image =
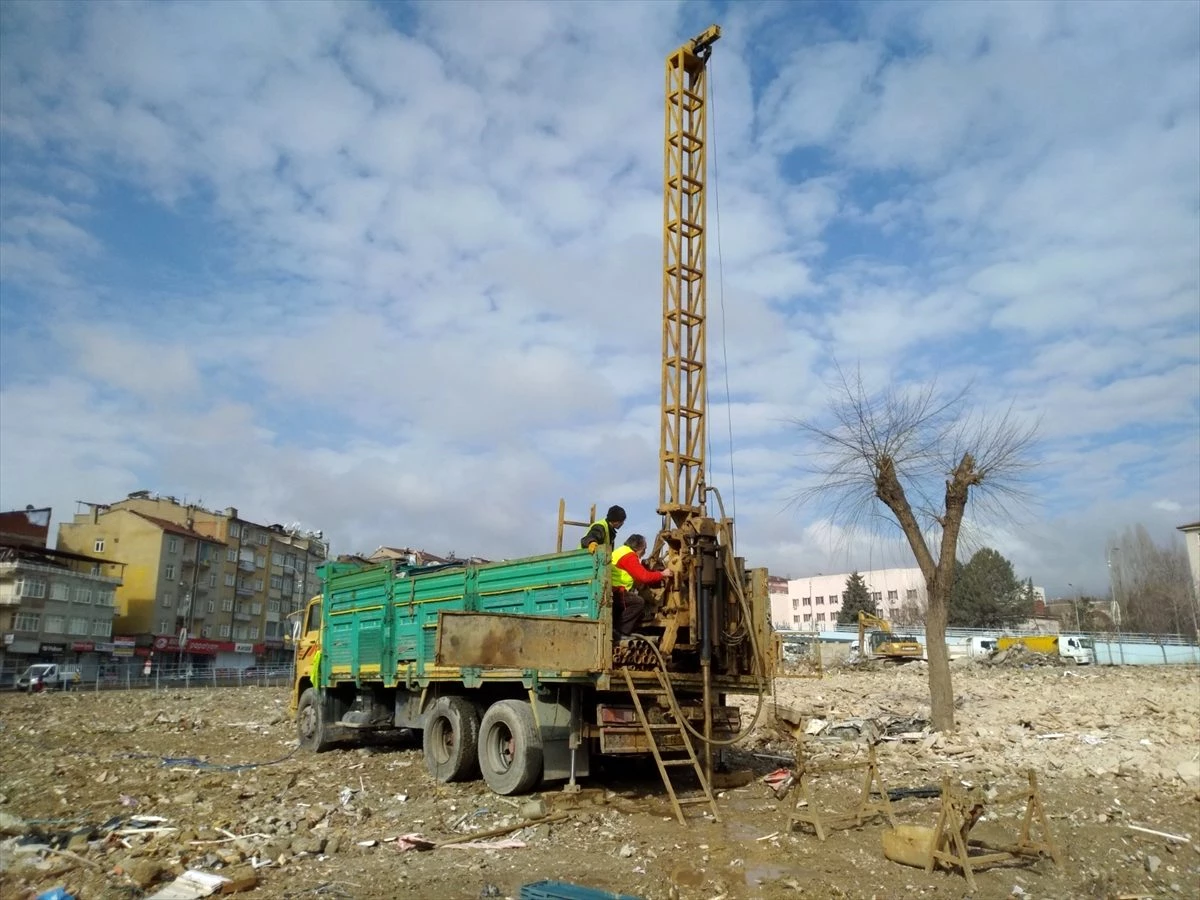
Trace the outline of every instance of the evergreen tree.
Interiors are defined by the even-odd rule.
[[[948,623],[953,626],[985,628],[998,627],[1026,618],[1032,613],[1032,600],[1026,608],[1024,587],[1015,576],[1011,562],[991,548],[982,548],[973,555],[966,565],[962,565],[954,584],[949,605]]]
[[[838,614],[837,624],[857,624],[858,614],[860,610],[872,615],[879,615],[864,578],[857,572],[853,572],[849,577],[846,583],[846,594]]]

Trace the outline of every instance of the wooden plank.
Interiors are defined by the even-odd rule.
[[[603,667],[602,641],[603,623],[594,619],[548,617],[441,610],[439,614],[435,658],[438,666],[535,669],[543,671],[601,671]]]

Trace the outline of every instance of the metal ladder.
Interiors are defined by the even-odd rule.
[[[630,669],[622,667],[622,672],[640,723],[646,736],[676,817],[681,824],[687,825],[682,809],[684,805],[708,804],[714,821],[721,821],[712,790],[694,750],[691,738],[683,723],[684,719],[673,692],[661,669],[654,669],[659,685],[658,689],[642,690],[642,693],[666,697],[670,711],[675,720],[673,724],[650,724],[633,681]],[[679,798],[670,777],[669,768],[691,765],[699,782],[703,795],[698,797]],[[682,759],[663,760],[656,735],[663,732],[675,732],[680,735],[687,757]]]

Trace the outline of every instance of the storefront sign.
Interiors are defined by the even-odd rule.
[[[183,649],[189,653],[204,655],[215,655],[220,652],[257,653],[262,652],[262,646],[249,643],[237,643],[226,641],[216,641],[204,639],[190,638]],[[159,635],[154,638],[153,643],[154,650],[160,652],[177,652],[181,649],[177,635]]]
[[[134,655],[134,650],[136,643],[136,638],[128,636],[119,636],[114,638],[112,652],[114,656],[123,657],[130,657]]]
[[[96,649],[94,643],[89,641],[77,641],[72,643],[71,648],[74,652],[90,652]]]
[[[42,643],[39,648],[39,652],[45,654],[60,654],[66,651],[65,645],[61,644]]]

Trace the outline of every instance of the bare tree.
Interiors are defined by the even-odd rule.
[[[839,367],[828,419],[797,422],[811,445],[807,450],[816,484],[800,493],[798,501],[812,500],[827,504],[832,519],[852,529],[886,524],[900,528],[923,575],[928,599],[925,616],[933,729],[946,732],[954,729],[954,700],[945,635],[949,597],[953,586],[957,547],[968,501],[1001,513],[1022,497],[1021,477],[1029,468],[1029,451],[1037,428],[1017,423],[1011,409],[996,418],[978,413],[968,403],[969,387],[943,397],[933,384],[909,393],[892,388],[870,395],[858,372],[851,378]]]
[[[1180,634],[1194,639],[1197,634],[1198,612],[1186,549],[1178,540],[1170,538],[1162,546],[1156,543],[1142,524],[1124,530],[1122,536],[1110,540],[1107,555],[1112,571],[1113,584],[1119,586],[1116,598],[1120,608],[1121,630],[1154,634]]]
[[[895,617],[895,624],[902,627],[920,627],[925,625],[925,608],[918,602],[914,600],[906,600],[899,609]]]

